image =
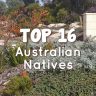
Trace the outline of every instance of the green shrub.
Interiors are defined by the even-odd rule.
[[[10,82],[6,85],[6,88],[3,92],[3,96],[23,96],[21,95],[25,94],[29,93],[32,85],[31,83],[31,79],[28,77],[21,77],[17,76],[13,78],[12,78]]]
[[[57,21],[59,22],[63,22],[61,23],[66,22],[66,20],[68,16],[68,11],[63,8],[59,10],[57,14]]]
[[[27,96],[91,96],[93,92],[93,96],[96,96],[95,93],[96,95],[96,83],[95,85],[96,79],[96,73],[95,73],[96,71],[90,71],[89,73],[85,72],[82,72],[82,69],[75,69],[77,70],[62,71],[58,73],[54,72],[42,73],[44,72],[35,73],[36,82],[38,77],[38,83],[37,81],[34,87],[33,86],[31,93],[30,91],[30,95],[24,95]],[[38,74],[37,76],[36,78],[36,74]],[[33,74],[32,75],[33,77]]]
[[[0,72],[2,72],[5,68],[5,67],[7,64],[7,58],[6,58],[3,50],[4,49],[0,50]]]
[[[41,6],[40,8],[39,4],[35,3],[32,4],[32,3],[27,6],[27,7],[30,11],[35,10],[40,10]]]
[[[26,59],[28,58],[26,56],[22,56],[20,55],[16,56],[17,49],[18,47],[14,48],[10,47],[8,47],[6,51],[6,57],[8,57],[8,61],[10,65],[15,67],[16,66],[19,64],[23,64],[25,58]],[[22,49],[25,47],[23,46],[20,47]]]

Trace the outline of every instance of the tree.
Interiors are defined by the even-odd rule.
[[[21,0],[7,0],[6,2],[9,9],[15,9],[20,7],[24,5],[23,1]]]
[[[71,10],[79,14],[81,14],[85,11],[87,6],[85,5],[87,5],[86,0],[71,0]]]
[[[62,12],[59,12],[60,10],[64,8],[64,9],[68,11],[70,16],[69,15],[70,20],[72,19],[70,17],[72,16],[73,18],[73,13],[76,13],[78,18],[78,15],[80,19],[80,23],[82,21],[81,16],[85,11],[86,13],[86,10],[92,6],[96,5],[96,0],[52,0],[52,3],[48,3],[44,5],[48,7],[51,9],[51,12],[55,19],[55,16],[56,18],[58,14]],[[42,0],[44,1],[46,0]],[[47,0],[49,1],[51,0]]]
[[[6,4],[4,3],[6,2],[0,1],[0,15],[4,14],[7,8]]]
[[[39,4],[37,3],[32,3],[28,5],[27,8],[32,11],[33,10],[40,10],[41,8]]]
[[[34,0],[23,0],[23,1],[25,5],[29,5],[30,3],[34,3],[36,1]]]
[[[59,13],[60,9],[64,9],[63,8],[69,12],[70,10],[70,0],[51,0],[51,3],[49,3],[45,4],[45,7],[50,8],[51,11],[50,11],[52,15],[55,19],[53,20],[58,21],[56,20],[57,14],[59,14],[58,11]],[[49,1],[50,0],[48,0],[48,1]],[[60,13],[61,15],[61,12]]]
[[[87,9],[92,6],[95,5],[96,5],[96,0],[53,0],[52,2],[54,6],[52,7],[54,7],[58,10],[62,8],[64,8],[70,11],[73,11],[79,14],[81,14],[85,12],[86,10]]]
[[[63,8],[59,10],[57,14],[57,21],[60,22],[66,22],[67,16],[68,18],[68,14],[67,10],[66,10]]]
[[[85,11],[86,13],[86,10],[92,6],[93,6],[93,0],[70,0],[71,2],[71,11],[75,12],[75,13],[79,14],[81,25],[82,23],[82,16],[81,16]]]

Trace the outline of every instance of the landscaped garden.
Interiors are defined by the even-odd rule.
[[[2,1],[0,1],[0,96],[96,96],[96,41],[92,38],[88,38],[87,40],[83,40],[82,14],[87,11],[90,7],[95,6],[96,2],[92,0],[59,0],[51,0],[53,1],[47,0],[48,1],[43,0],[42,2],[42,6],[39,5],[38,2],[34,2],[34,0],[6,0],[6,4]],[[47,53],[47,56],[34,56],[33,57],[32,52],[30,56],[20,55],[16,56],[16,52],[18,48],[19,47],[23,50],[25,49],[30,50],[39,49],[39,47],[42,47],[42,54],[46,54],[44,50],[49,50],[55,49],[59,54],[58,49],[58,47],[63,47],[66,49],[76,50],[80,50],[81,54],[81,56],[57,56],[50,56],[50,52]],[[46,28],[50,28],[52,31],[52,35],[48,38],[46,43],[41,42],[41,41],[37,43],[33,43],[30,39],[30,34],[28,34],[28,42],[24,43],[22,40],[23,36],[20,32],[21,27],[22,28],[30,28],[31,31],[35,28],[40,28],[38,29]],[[48,67],[44,70],[37,70],[31,69],[24,70],[23,66],[24,62],[24,60],[30,61],[30,58],[32,63],[39,62],[42,64],[42,61],[45,60],[45,61],[49,60],[54,63],[52,64],[63,62],[68,63],[68,61],[72,61],[73,67],[71,70],[66,68],[64,70],[60,70],[58,66],[56,69],[51,69],[53,68],[48,69]],[[64,28],[66,34],[71,28],[75,28],[75,32],[77,37],[77,40],[73,43],[68,42],[66,43],[62,43],[58,42],[58,38],[60,38],[59,32],[57,31],[61,28]],[[38,51],[37,54],[39,53]]]

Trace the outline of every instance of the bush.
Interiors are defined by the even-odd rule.
[[[57,21],[62,23],[66,22],[66,20],[68,17],[68,11],[63,8],[59,10],[57,14]]]
[[[40,10],[42,8],[38,5],[40,4],[35,3],[31,4],[33,3],[30,4],[27,6],[28,10],[32,11],[33,10]]]
[[[24,95],[27,96],[91,96],[93,93],[93,96],[95,96],[96,86],[95,81],[96,83],[96,73],[95,73],[96,71],[90,71],[89,73],[85,72],[82,72],[82,69],[75,69],[77,70],[63,71],[62,71],[58,73],[54,72],[44,73],[43,72],[35,73],[35,79],[36,77],[35,81],[37,81],[38,78],[38,82],[36,82],[35,86],[31,89],[33,89],[30,93],[29,95]],[[32,76],[33,78],[33,73]]]
[[[30,90],[32,85],[31,83],[31,79],[28,77],[21,77],[17,76],[13,78],[12,78],[10,82],[7,84],[6,88],[3,92],[3,96],[23,96],[21,95],[25,94],[29,93]]]
[[[68,15],[65,21],[65,23],[70,24],[74,22],[79,21],[79,15],[75,13],[72,13]]]
[[[24,60],[28,58],[26,56],[22,56],[20,55],[16,56],[17,48],[19,47],[14,48],[9,47],[7,48],[6,49],[6,57],[8,58],[8,62],[10,65],[15,67],[16,66],[19,64],[23,64]],[[22,49],[25,47],[23,46],[20,47]]]
[[[47,25],[55,21],[55,19],[49,12],[48,16],[45,16],[47,17],[42,20],[44,20],[44,24]]]
[[[0,50],[0,72],[2,72],[5,68],[5,67],[7,64],[7,58],[5,56],[4,51]]]

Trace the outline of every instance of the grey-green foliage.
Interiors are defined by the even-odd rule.
[[[81,59],[80,57],[78,61],[84,64],[85,67],[93,69],[96,69],[96,42],[87,42],[82,45],[84,46],[81,46]]]
[[[32,61],[33,63],[37,61],[41,63],[42,63],[42,59],[43,60],[47,61],[49,58],[50,62],[53,62],[54,63],[58,61],[58,63],[63,62],[67,62],[71,61],[77,69],[77,67],[82,67],[95,70],[96,68],[96,41],[86,41],[88,42],[82,41],[77,41],[73,43],[70,43],[62,44],[57,41],[58,42],[53,42],[53,48],[55,48],[58,52],[58,47],[60,47],[64,46],[66,51],[67,49],[76,50],[80,50],[81,54],[80,58],[79,56],[75,57],[77,56],[66,57],[68,56],[57,57],[59,56],[54,57],[50,56],[50,55],[49,53],[46,57],[44,56],[41,57],[39,56],[35,59],[33,56],[34,60]],[[41,47],[45,45],[43,44],[39,45],[36,45],[35,47],[36,49],[36,46],[40,47],[41,45]]]
[[[76,41],[78,42],[73,43],[69,43],[68,45],[68,42],[65,46],[66,49],[69,48],[73,50],[75,49],[79,49],[81,52],[81,56],[79,57],[74,57],[68,58],[70,57],[63,57],[66,58],[65,60],[69,59],[74,62],[74,64],[78,65],[79,64],[80,64],[84,67],[94,69],[96,69],[96,41],[90,41],[92,40],[85,42]]]

